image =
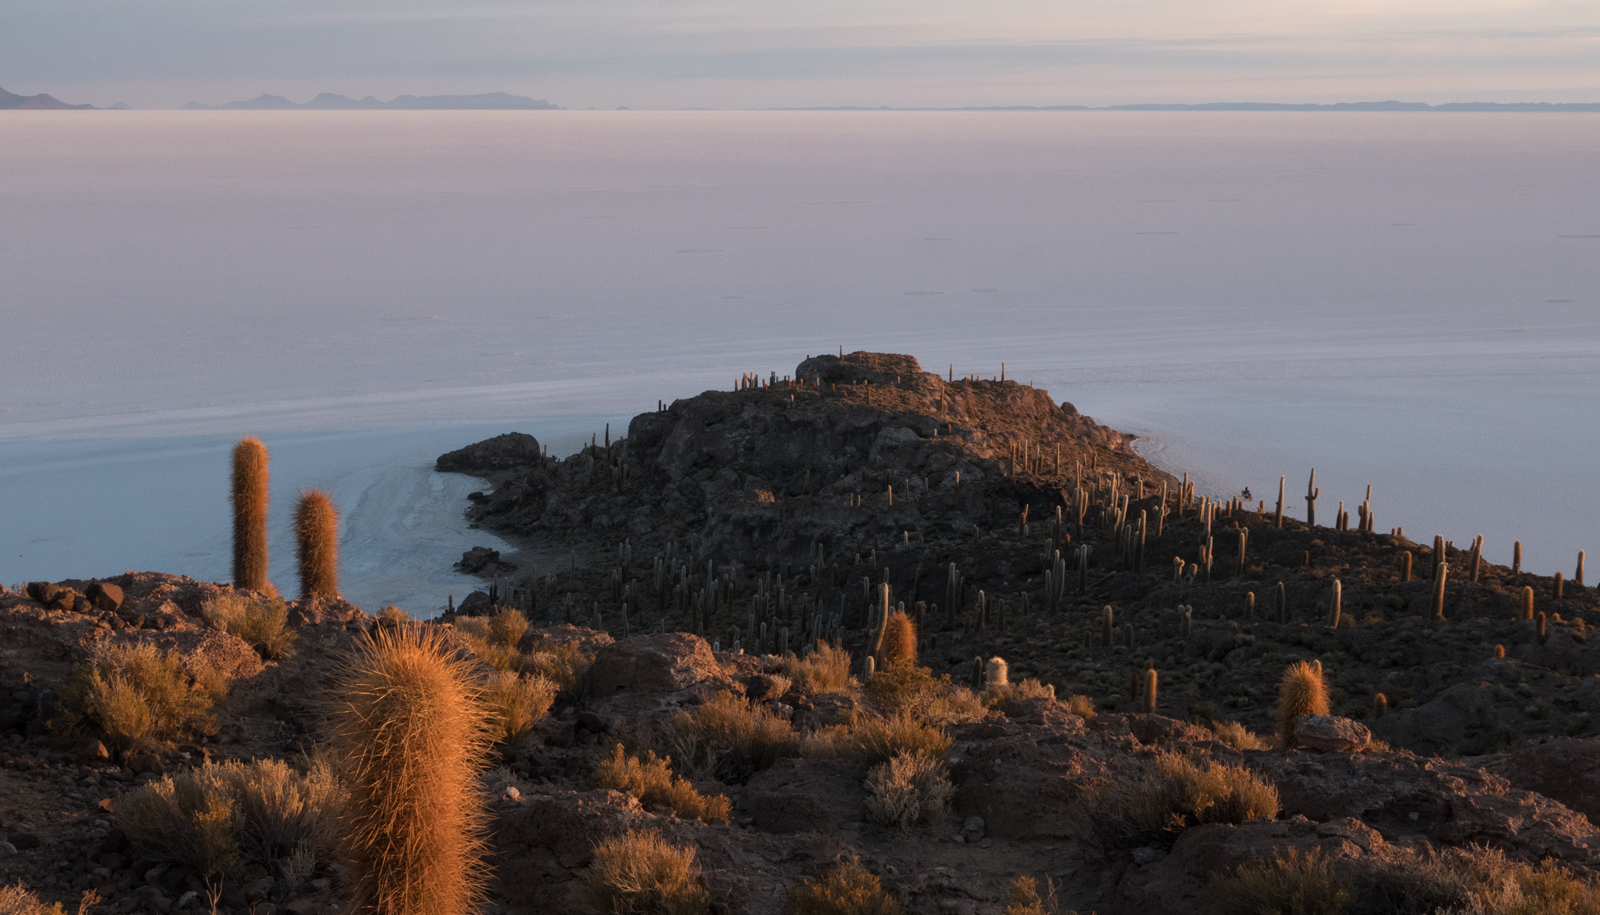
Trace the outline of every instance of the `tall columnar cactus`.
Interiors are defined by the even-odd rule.
[[[1382,718],[1388,713],[1388,700],[1384,693],[1380,692],[1375,694],[1374,699],[1374,718]]]
[[[1103,647],[1109,648],[1113,645],[1114,619],[1114,610],[1109,604],[1103,608],[1102,617],[1101,640]]]
[[[1575,585],[1580,587],[1584,585],[1584,573],[1585,551],[1580,550],[1578,554],[1576,570],[1575,575],[1573,580]]]
[[[1158,674],[1154,668],[1147,668],[1144,673],[1142,694],[1143,704],[1143,710],[1147,713],[1154,713],[1157,702]]]
[[[1406,550],[1401,552],[1401,566],[1400,579],[1403,583],[1412,581],[1413,558],[1412,551]]]
[[[268,577],[267,515],[268,511],[269,455],[263,443],[254,437],[245,437],[238,442],[232,453],[231,499],[233,510],[233,578],[235,587],[246,590],[267,591],[271,589]]]
[[[1532,586],[1526,586],[1522,589],[1521,610],[1521,618],[1524,620],[1532,620],[1534,616],[1534,592]]]
[[[1515,541],[1514,548],[1512,570],[1513,574],[1520,574],[1522,562],[1522,542],[1519,540]]]
[[[915,664],[917,659],[918,639],[916,628],[910,617],[902,611],[896,611],[889,616],[883,642],[882,657],[886,668],[897,666]]]
[[[1285,499],[1286,477],[1280,477],[1280,486],[1276,505],[1274,526],[1278,528],[1282,528],[1283,515]]]
[[[1308,715],[1328,715],[1329,703],[1322,672],[1319,668],[1303,661],[1289,667],[1282,678],[1277,713],[1277,733],[1280,743],[1286,747],[1295,747],[1294,724],[1298,718]]]
[[[1330,601],[1331,605],[1329,622],[1330,628],[1337,630],[1340,624],[1342,611],[1342,583],[1337,579],[1332,582],[1332,591]]]
[[[1255,609],[1256,599],[1255,592],[1251,591],[1246,594],[1244,618],[1248,620],[1253,620],[1255,615]]]
[[[1436,563],[1436,569],[1431,597],[1431,615],[1433,619],[1440,620],[1444,619],[1444,605],[1448,572],[1448,563],[1442,560]]]
[[[1564,595],[1564,582],[1563,573],[1559,572],[1554,573],[1553,579],[1554,599],[1559,601],[1563,599]]]
[[[1305,497],[1307,505],[1307,524],[1310,528],[1315,526],[1315,503],[1320,494],[1320,488],[1315,487],[1315,468],[1312,468],[1308,482],[1307,492]]]
[[[478,781],[489,748],[484,716],[471,666],[444,643],[439,634],[417,627],[384,628],[366,639],[335,678],[330,719],[333,753],[350,796],[342,817],[341,850],[345,858],[353,912],[369,915],[465,915],[476,910],[483,897],[485,811]]]
[[[1288,611],[1285,582],[1280,581],[1276,584],[1275,603],[1275,609],[1277,620],[1280,624],[1288,622]]]
[[[327,493],[314,489],[301,492],[294,515],[300,583],[301,599],[338,596],[338,513]]]

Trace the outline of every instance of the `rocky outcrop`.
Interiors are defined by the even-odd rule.
[[[1371,744],[1371,731],[1365,726],[1348,718],[1326,715],[1309,715],[1298,718],[1294,723],[1294,736],[1299,747],[1313,751],[1346,753],[1359,751]]]
[[[435,469],[440,472],[453,472],[479,476],[488,476],[498,472],[511,470],[542,462],[541,446],[533,436],[518,432],[510,432],[464,447],[441,456],[436,461]]]

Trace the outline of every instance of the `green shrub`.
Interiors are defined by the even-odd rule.
[[[575,883],[579,901],[592,911],[604,915],[701,915],[710,911],[710,896],[700,883],[694,847],[676,847],[656,833],[630,830],[621,835],[603,840],[596,845],[594,862]]]
[[[270,660],[284,659],[292,654],[292,647],[298,636],[298,631],[288,624],[288,605],[279,598],[256,598],[237,592],[224,592],[204,602],[201,607],[201,615],[212,627],[232,634],[248,644],[264,658]]]
[[[807,881],[789,889],[785,900],[784,915],[905,915],[905,909],[882,887],[880,879],[863,868],[857,859],[853,858],[836,865],[815,881]]]
[[[699,819],[706,822],[730,819],[731,801],[723,795],[700,795],[688,780],[674,776],[670,768],[670,760],[658,758],[648,750],[642,758],[627,755],[622,745],[617,743],[612,756],[602,761],[597,768],[594,779],[595,787],[619,790],[632,794],[645,804],[669,806],[678,817]]]
[[[174,655],[162,652],[149,642],[98,645],[90,660],[76,665],[62,689],[60,725],[68,732],[80,733],[99,728],[116,748],[126,751],[149,743],[176,739],[190,733],[214,734],[218,725],[212,711],[215,700],[226,690],[225,682],[215,676],[202,683]]]

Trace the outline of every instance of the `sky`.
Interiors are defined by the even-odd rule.
[[[215,104],[271,93],[302,101],[323,90],[355,97],[510,92],[573,108],[748,108],[838,106],[936,107],[1234,101],[1319,102],[1391,100],[1600,102],[1600,1],[1576,0],[965,0],[166,0],[5,0],[0,5],[0,86],[18,93],[48,92],[67,102],[171,109],[192,101]]]

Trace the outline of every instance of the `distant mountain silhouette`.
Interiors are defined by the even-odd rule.
[[[31,96],[18,95],[0,88],[0,110],[85,110],[94,109],[93,105],[71,105],[60,101],[52,96],[43,93]]]
[[[417,96],[404,94],[386,103],[370,96],[358,100],[334,93],[323,93],[301,105],[281,96],[265,95],[246,101],[239,101],[213,106],[192,102],[185,106],[185,110],[492,110],[559,110],[557,106],[541,100],[495,92],[475,95]]]
[[[1391,101],[1319,104],[1231,102],[1191,104],[1132,104],[1097,107],[1074,105],[1044,106],[974,106],[954,108],[907,108],[843,106],[772,109],[779,110],[840,111],[1062,111],[1068,110],[1121,111],[1343,111],[1404,112],[1419,111],[1442,112],[1600,112],[1600,103],[1495,103],[1485,102],[1430,104],[1415,102]]]

